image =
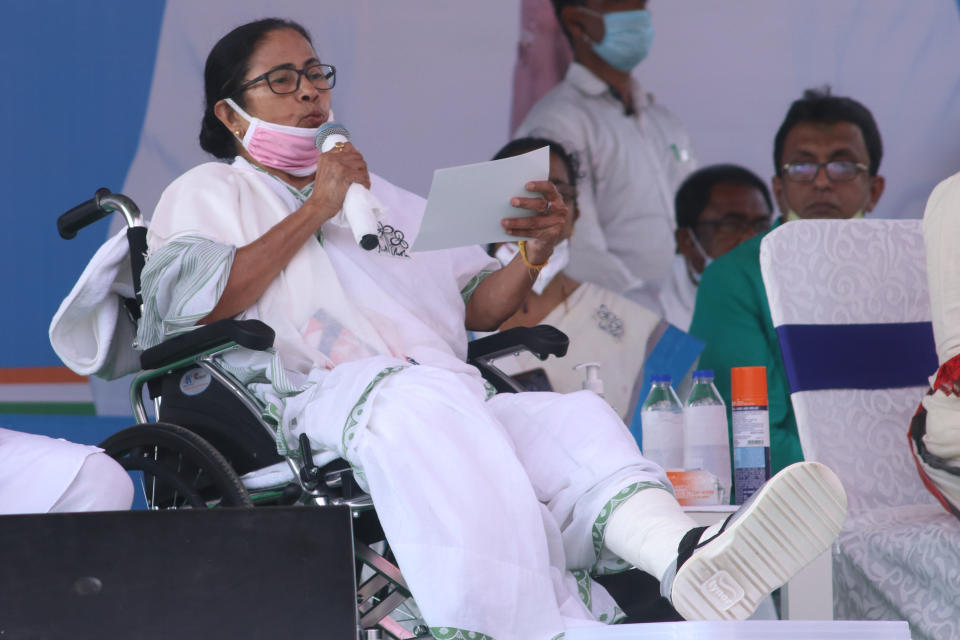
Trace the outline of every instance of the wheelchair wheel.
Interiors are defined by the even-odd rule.
[[[212,507],[253,507],[253,503],[238,476],[223,456],[204,439],[185,428],[167,423],[144,423],[127,428],[109,437],[99,446],[127,470],[142,472],[142,486],[149,509],[207,508]]]

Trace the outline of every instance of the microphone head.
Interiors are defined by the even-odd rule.
[[[324,142],[331,136],[337,135],[342,136],[348,140],[350,139],[350,135],[347,129],[341,124],[334,122],[327,122],[320,127],[316,133],[314,142],[317,149],[322,151]]]

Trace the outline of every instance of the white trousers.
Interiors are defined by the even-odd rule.
[[[368,412],[365,427],[345,438],[342,425],[330,424],[324,401],[307,403],[297,421],[316,445],[333,448],[353,464],[359,480],[369,488],[386,535],[423,615],[438,637],[551,640],[570,626],[612,622],[617,608],[608,594],[589,579],[588,574],[626,568],[626,564],[603,547],[604,527],[614,508],[641,490],[661,491],[668,483],[662,469],[643,458],[625,426],[606,402],[589,392],[499,394],[488,401],[482,384],[476,377],[427,366],[410,366],[383,379],[367,405],[351,415]],[[675,549],[679,540],[673,532],[665,547]]]

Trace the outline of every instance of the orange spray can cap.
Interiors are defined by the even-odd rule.
[[[733,406],[768,406],[768,396],[766,372],[765,366],[752,366],[750,367],[735,367],[731,369],[731,383],[732,389],[731,398]]]

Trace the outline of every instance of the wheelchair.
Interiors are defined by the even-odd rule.
[[[141,372],[135,376],[130,389],[130,403],[137,423],[111,436],[99,445],[127,470],[141,474],[141,488],[149,509],[201,509],[215,507],[262,507],[278,505],[349,506],[353,517],[357,573],[358,637],[367,640],[384,637],[397,640],[431,636],[426,627],[415,620],[415,611],[402,620],[397,617],[411,594],[391,556],[370,497],[358,487],[349,464],[340,458],[319,466],[305,434],[300,436],[298,450],[280,456],[275,438],[279,426],[259,400],[218,362],[217,356],[238,349],[266,350],[273,346],[274,331],[261,321],[225,319],[193,330],[140,353]],[[103,188],[92,198],[58,217],[58,231],[65,240],[74,237],[79,230],[112,213],[119,212],[126,222],[135,297],[121,300],[130,320],[136,325],[141,313],[140,278],[145,261],[147,232],[135,203],[130,198]],[[554,327],[543,325],[531,328],[520,327],[470,342],[467,361],[478,367],[497,392],[516,392],[524,389],[491,363],[498,358],[525,348],[541,359],[565,355],[569,340]],[[145,406],[144,391],[154,403],[156,420],[151,422]]]

